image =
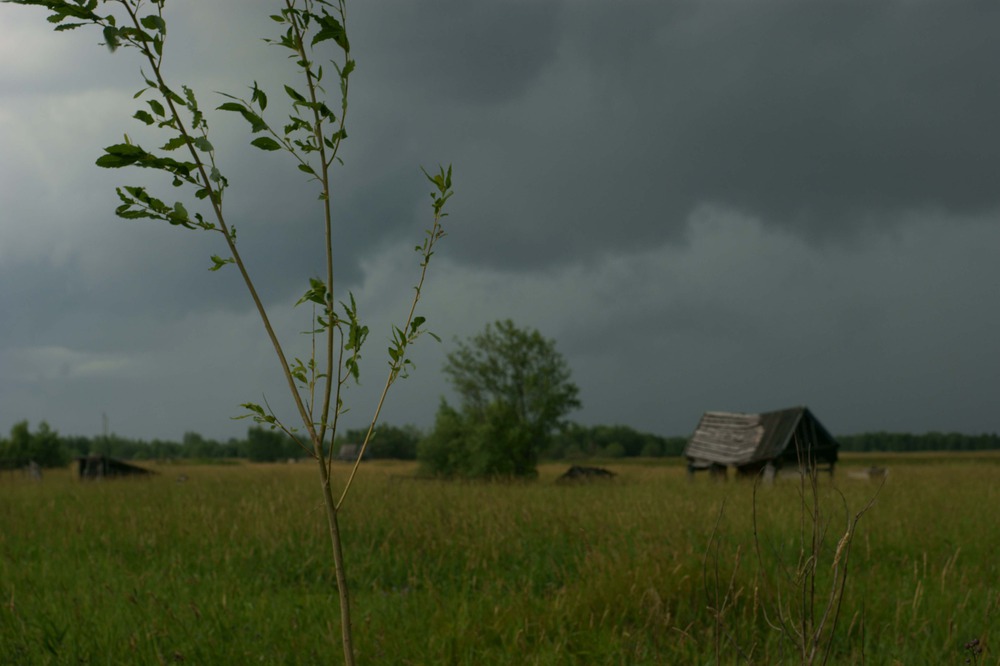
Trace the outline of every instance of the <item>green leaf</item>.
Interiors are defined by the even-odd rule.
[[[262,407],[256,404],[252,403],[242,403],[241,406],[252,412],[256,413],[260,415],[264,415],[265,413]]]
[[[103,19],[99,16],[93,13],[90,8],[83,6],[83,2],[79,2],[74,5],[61,0],[19,0],[19,4],[36,5],[44,6],[54,13],[46,19],[51,23],[59,23],[69,17],[80,19],[96,23],[100,23]],[[74,24],[73,27],[76,27],[84,24]]]
[[[87,25],[88,24],[82,23],[69,23],[63,24],[57,26],[54,30],[57,31],[63,31],[70,30]]]
[[[267,105],[267,97],[264,91],[260,90],[255,80],[252,89],[252,93],[251,102],[257,102],[261,110],[264,111]]]
[[[165,144],[161,148],[161,150],[170,151],[175,150],[183,146],[187,143],[184,136],[179,135],[171,139]]]
[[[242,104],[234,102],[226,102],[216,108],[219,110],[238,112],[251,124],[251,132],[255,133],[266,130],[268,126],[258,115]]]
[[[154,30],[159,32],[165,34],[166,30],[166,24],[162,17],[155,15],[150,15],[142,18],[140,22],[142,26],[150,30]]]
[[[193,139],[193,143],[195,147],[204,152],[210,152],[214,149],[212,145],[209,141],[206,136],[198,136]]]
[[[310,287],[304,295],[296,302],[296,306],[306,302],[313,302],[325,306],[327,305],[327,297],[329,293],[323,280],[316,278],[309,278]]]
[[[294,89],[287,85],[285,85],[284,88],[289,97],[295,102],[300,103],[306,103],[307,101],[305,97]]]
[[[165,116],[165,112],[164,108],[160,102],[156,100],[147,100],[147,103],[150,107],[153,112],[158,116],[163,117]]]
[[[103,29],[103,35],[107,46],[110,52],[115,52],[120,45],[119,34],[118,28],[108,25]]]
[[[232,257],[224,259],[216,255],[212,255],[211,259],[214,265],[207,270],[212,271],[212,272],[217,271],[226,265],[234,263],[236,261]]]
[[[106,154],[96,160],[96,165],[105,168],[119,168],[131,165],[138,161],[143,157],[147,155],[143,149],[137,146],[130,144],[115,144],[104,149]]]
[[[240,405],[249,412],[252,413],[236,417],[233,418],[237,420],[250,417],[257,423],[268,423],[273,424],[276,422],[276,418],[272,415],[267,414],[261,406],[253,403],[244,403]]]
[[[155,120],[147,111],[143,110],[139,110],[132,116],[148,125],[154,124]]]
[[[187,106],[187,103],[185,99],[170,89],[164,86],[160,89],[162,94],[170,100],[175,103],[183,106]]]
[[[190,228],[194,228],[190,222],[190,218],[188,212],[181,202],[176,202],[173,209],[167,213],[167,219],[170,224],[184,226]]]
[[[280,150],[282,146],[275,140],[269,137],[260,137],[251,141],[251,145],[252,145],[263,150],[270,151]]]
[[[314,47],[317,44],[332,38],[346,53],[350,51],[350,47],[345,30],[341,23],[335,18],[324,11],[324,15],[316,17],[317,22],[321,26],[319,31],[314,36],[310,45]]]
[[[130,40],[136,42],[148,42],[153,41],[154,37],[144,30],[132,27],[123,27],[117,29],[117,33],[120,38]]]
[[[296,167],[301,171],[311,175],[316,175],[312,167],[307,164],[300,164]]]

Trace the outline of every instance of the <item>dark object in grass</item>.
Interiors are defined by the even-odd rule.
[[[78,464],[78,475],[81,480],[97,480],[133,476],[146,476],[153,475],[157,473],[105,455],[89,455],[75,458]]]
[[[557,479],[557,483],[578,482],[583,482],[599,480],[612,480],[617,474],[603,468],[573,465],[570,469]]]

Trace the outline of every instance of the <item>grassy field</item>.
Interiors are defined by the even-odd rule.
[[[753,536],[753,485],[687,480],[682,466],[654,461],[607,463],[619,476],[613,483],[566,487],[553,483],[566,464],[542,466],[540,480],[526,484],[464,484],[414,480],[412,464],[367,463],[343,517],[360,664],[628,664],[801,663],[797,646],[772,627],[781,606],[793,621],[801,615],[803,586],[794,578],[802,534],[800,484],[787,478],[758,491],[758,537]],[[0,664],[339,664],[338,615],[315,469],[303,465],[153,466],[161,474],[149,480],[80,483],[66,471],[48,472],[40,484],[8,472],[0,476]],[[977,637],[986,649],[972,664],[1000,664],[1000,556],[1000,455],[854,457],[843,463],[833,484],[823,479],[820,490],[825,535],[819,551],[817,606],[821,611],[846,514],[862,508],[877,485],[847,478],[850,468],[886,463],[892,471],[872,510],[861,519],[850,554],[850,573],[828,664],[963,664],[970,655],[962,645]]]

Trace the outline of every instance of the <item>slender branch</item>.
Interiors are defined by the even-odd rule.
[[[289,21],[295,36],[295,44],[303,66],[313,117],[313,135],[319,151],[321,169],[318,175],[321,184],[323,196],[326,264],[327,303],[326,350],[326,377],[323,402],[320,412],[320,423],[319,438],[321,445],[329,429],[329,417],[333,386],[334,328],[333,322],[335,302],[334,293],[332,216],[332,195],[329,171],[336,158],[342,140],[346,119],[346,104],[342,105],[335,140],[328,159],[323,126],[323,117],[319,110],[316,92],[318,84],[305,50],[305,27],[295,12],[289,10]],[[342,0],[339,5],[341,23],[346,31],[346,8]],[[342,79],[342,94],[346,97],[348,84],[346,79]],[[295,4],[293,0],[285,0],[286,7],[291,10]],[[339,385],[336,392],[339,399]]]
[[[336,430],[335,425],[331,430],[329,422],[330,405],[334,382],[333,375],[334,339],[337,330],[334,293],[331,188],[329,171],[341,143],[346,114],[346,81],[342,79],[344,102],[331,158],[327,158],[322,116],[319,111],[316,90],[318,84],[305,50],[305,27],[294,10],[294,0],[285,0],[289,22],[304,72],[313,115],[313,134],[320,156],[321,169],[318,175],[321,183],[324,214],[324,226],[326,261],[325,336],[326,345],[323,399],[318,434],[310,414],[308,425],[320,471],[322,490],[327,514],[341,614],[341,630],[345,665],[353,666],[354,660],[350,598],[342,547],[338,516],[339,505],[334,502],[331,481],[333,451],[332,440]],[[324,453],[324,443],[329,429],[331,433],[331,444],[329,454]],[[340,394],[339,367],[336,394],[339,415]],[[345,19],[345,8],[342,0],[340,4],[341,19]],[[343,341],[339,360],[343,360]],[[315,364],[315,346],[312,359]]]
[[[202,184],[209,193],[208,197],[219,225],[219,231],[223,235],[246,287],[251,296],[263,325],[278,358],[280,366],[299,413],[309,432],[312,439],[316,437],[306,409],[292,375],[286,357],[262,302],[235,243],[234,238],[222,212],[221,194],[214,188],[207,172],[203,161],[195,149],[193,139],[184,124],[171,95],[166,92],[170,90],[163,77],[159,60],[144,43],[137,41],[137,45],[150,64],[161,92],[177,125],[177,129],[185,139],[186,144],[202,180]],[[136,29],[141,30],[142,26],[134,9],[126,0],[119,0],[126,10]]]
[[[336,390],[337,402],[334,411],[331,429],[333,433],[338,432],[339,419],[341,414],[340,403],[340,389],[344,380],[343,374],[344,368],[343,364],[344,346],[343,334],[341,332],[337,369],[337,392]],[[328,475],[332,475],[333,454],[333,439],[331,436],[331,450],[327,462],[327,471]]]
[[[401,352],[390,366],[390,370],[363,442],[355,460],[347,482],[336,505],[337,510],[342,505],[349,491],[373,433],[389,390],[397,378],[402,367],[406,360],[405,353]],[[430,257],[433,253],[433,249],[436,242],[441,236],[441,221],[442,215],[438,208],[435,212],[432,228],[428,232],[428,239],[423,251],[425,256],[422,262],[420,275],[405,323],[401,330],[408,336],[425,280]],[[403,339],[404,350],[408,339]]]

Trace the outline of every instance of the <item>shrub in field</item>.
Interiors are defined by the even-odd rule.
[[[283,87],[293,110],[285,125],[273,125],[266,114],[269,95],[254,81],[248,99],[228,94],[217,109],[237,115],[249,125],[253,146],[265,152],[282,151],[318,190],[317,231],[326,253],[325,274],[310,279],[299,303],[312,306],[312,350],[305,360],[287,357],[238,247],[235,227],[224,206],[224,196],[229,184],[209,136],[209,119],[191,88],[168,80],[162,66],[168,26],[164,14],[165,0],[8,0],[16,4],[44,6],[57,32],[88,25],[100,28],[107,48],[137,51],[143,64],[143,88],[135,94],[139,107],[132,116],[144,126],[142,136],[161,135],[159,148],[147,149],[126,135],[124,141],[106,147],[96,165],[112,169],[135,167],[161,172],[185,199],[171,203],[145,186],[119,186],[117,215],[127,220],[146,219],[216,234],[224,250],[212,257],[211,271],[234,265],[250,296],[275,353],[297,411],[298,426],[282,420],[267,405],[243,404],[254,421],[281,430],[317,461],[339,592],[343,648],[347,664],[354,662],[349,601],[338,517],[354,474],[336,496],[331,481],[331,443],[344,407],[341,391],[349,381],[358,379],[361,350],[369,329],[359,320],[354,295],[335,295],[331,194],[332,167],[341,162],[338,154],[345,137],[349,86],[355,65],[346,28],[346,0],[284,0],[271,18],[281,28],[277,38],[264,40],[284,51],[298,67],[298,78]],[[357,459],[361,459],[389,387],[408,369],[408,348],[423,331],[424,318],[415,314],[429,261],[442,232],[443,207],[451,195],[451,168],[427,176],[432,183],[433,222],[417,249],[420,268],[411,305],[402,323],[393,327],[388,376]],[[315,61],[330,47],[336,57],[326,69]],[[327,99],[326,86],[337,94]]]
[[[458,411],[443,401],[438,412],[434,429],[421,443],[418,454],[426,471],[443,476],[488,477],[523,477],[535,475],[539,454],[548,448],[554,430],[563,425],[562,418],[579,405],[578,388],[570,379],[571,374],[565,359],[556,351],[554,341],[546,339],[537,331],[518,328],[511,320],[488,324],[484,331],[467,341],[458,343],[458,348],[447,356],[444,370],[461,399],[461,407]]]

